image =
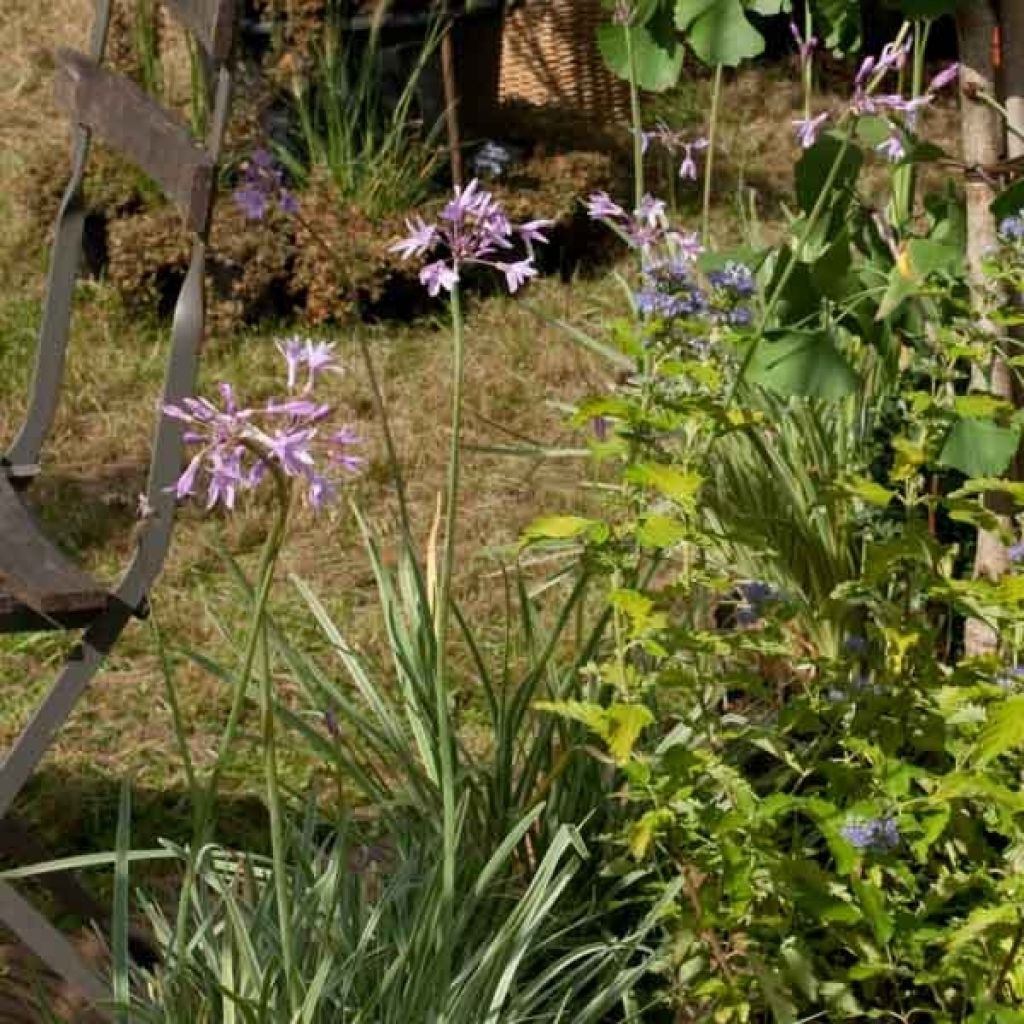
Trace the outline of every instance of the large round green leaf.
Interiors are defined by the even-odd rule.
[[[860,379],[838,348],[832,336],[827,331],[788,331],[777,335],[766,335],[759,344],[747,372],[747,380],[782,395],[795,395],[830,400],[839,399],[855,391]]]
[[[1021,434],[1019,427],[1002,427],[987,420],[964,418],[956,422],[948,435],[940,456],[940,464],[958,470],[969,477],[987,477],[998,476],[1005,472],[1018,449]]]
[[[684,50],[673,26],[671,10],[662,4],[646,22],[627,29],[615,24],[602,25],[598,30],[598,45],[603,58],[616,75],[627,80],[631,77],[626,34],[629,31],[635,60],[638,87],[649,91],[660,92],[672,88],[678,81],[683,62]]]
[[[699,59],[708,66],[726,65],[733,68],[746,60],[760,55],[765,49],[764,39],[748,20],[741,0],[677,0],[675,18],[676,24],[686,30],[688,42]]]

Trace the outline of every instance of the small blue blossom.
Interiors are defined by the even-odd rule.
[[[766,605],[780,601],[784,598],[778,588],[767,582],[754,580],[738,582],[737,588],[741,597],[741,602],[736,609],[735,618],[738,625],[743,626],[751,626],[758,622],[764,615]]]
[[[1024,209],[1016,215],[1007,217],[1002,220],[998,229],[1000,236],[1007,241],[1017,241],[1024,240]]]
[[[900,842],[900,835],[896,820],[890,816],[884,818],[850,821],[841,828],[841,835],[856,848],[863,851],[872,850],[878,852],[887,852],[896,848]]]
[[[756,286],[753,274],[749,268],[737,261],[729,261],[721,269],[713,271],[708,274],[708,280],[712,287],[728,291],[738,297],[748,298],[756,292]]]
[[[1024,560],[1024,539],[1012,545],[1008,549],[1008,556],[1011,562],[1016,563]]]
[[[868,648],[868,643],[866,637],[856,634],[846,635],[843,643],[843,647],[846,652],[853,655],[857,655],[864,654]]]
[[[1017,692],[1024,683],[1024,666],[1020,665],[1014,665],[1008,667],[1005,671],[998,676],[995,681],[996,685],[1009,692]]]

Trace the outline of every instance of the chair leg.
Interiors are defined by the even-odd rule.
[[[0,821],[4,818],[16,797],[32,775],[94,675],[131,617],[131,609],[116,601],[87,631],[70,656],[58,678],[0,765]]]
[[[101,1003],[110,999],[110,990],[83,959],[66,937],[8,883],[0,880],[0,923],[10,929],[25,945],[69,984],[93,1002]]]
[[[0,765],[0,826],[10,838],[11,832],[5,820],[13,802],[31,776],[131,617],[131,609],[116,600],[105,613],[87,630],[45,698]],[[0,880],[0,923],[6,926],[47,965],[63,977],[73,987],[92,1000],[109,998],[108,990],[81,958],[68,940],[30,903],[7,882]]]
[[[103,909],[95,898],[70,873],[59,872],[39,875],[38,882],[47,889],[62,908],[86,922],[98,924],[105,916]],[[50,859],[49,853],[21,820],[9,813],[0,826],[0,850],[20,864],[40,863]]]

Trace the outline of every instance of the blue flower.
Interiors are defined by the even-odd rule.
[[[726,291],[739,298],[749,298],[756,292],[756,285],[753,274],[749,268],[737,261],[729,261],[721,269],[708,273],[708,280],[712,287]]]
[[[882,818],[850,821],[841,828],[841,835],[856,848],[863,851],[872,850],[878,852],[887,852],[896,848],[900,842],[900,835],[896,820],[890,816]]]
[[[998,230],[1000,235],[1007,241],[1018,241],[1024,239],[1024,211],[1020,211],[1017,215],[1007,217],[1002,220]]]
[[[865,653],[868,647],[868,643],[866,637],[856,634],[846,635],[843,644],[844,649],[847,653],[857,655]]]

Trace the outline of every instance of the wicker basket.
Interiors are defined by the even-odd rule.
[[[499,93],[501,103],[525,103],[542,108],[570,112],[586,120],[609,124],[612,120],[627,119],[629,106],[628,87],[608,70],[598,49],[595,30],[609,17],[599,0],[527,0],[506,14],[502,38]]]

